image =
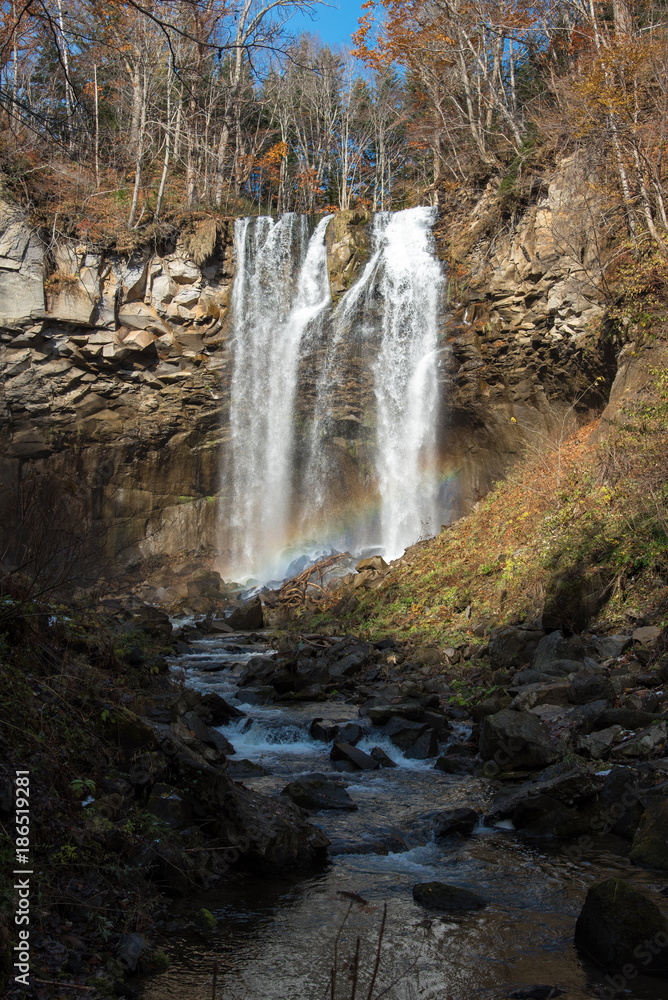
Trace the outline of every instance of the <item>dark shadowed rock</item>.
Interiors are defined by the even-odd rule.
[[[414,745],[417,740],[428,728],[427,723],[413,722],[407,719],[399,717],[394,717],[388,721],[385,727],[385,732],[389,737],[391,742],[400,749],[405,751]]]
[[[648,805],[640,820],[631,848],[630,857],[635,864],[668,871],[668,798],[660,801],[651,801]]]
[[[504,710],[494,715],[489,716],[483,721],[480,743],[480,752],[484,760],[493,761],[501,771],[543,768],[553,762],[557,755],[548,738],[546,726],[532,713]]]
[[[469,774],[473,772],[475,768],[475,762],[471,757],[467,757],[451,754],[445,754],[438,757],[435,763],[435,768],[447,774]]]
[[[480,910],[488,905],[485,899],[472,891],[459,887],[440,882],[435,881],[416,884],[413,888],[413,897],[416,902],[428,909],[452,913],[459,913]]]
[[[381,768],[396,768],[397,765],[381,747],[373,747],[370,752],[370,756],[378,762]]]
[[[592,886],[588,892],[575,928],[575,944],[604,968],[620,969],[627,964],[632,966],[634,973],[638,971],[668,973],[668,922],[652,899],[621,880],[611,879]]]
[[[368,754],[351,745],[335,742],[330,754],[330,759],[336,763],[338,762],[350,764],[356,770],[374,770],[379,768],[379,762]]]
[[[252,599],[233,611],[231,615],[225,620],[225,624],[233,629],[248,630],[263,628],[264,624],[262,605],[261,598],[257,596]]]
[[[209,725],[216,726],[227,725],[231,719],[245,717],[245,713],[238,708],[230,704],[221,696],[213,691],[203,696],[199,706],[195,709]]]
[[[344,787],[322,775],[313,775],[307,778],[302,777],[288,784],[280,794],[285,795],[302,808],[309,810],[315,810],[330,809],[354,811],[358,808]]]
[[[350,722],[339,726],[336,736],[338,742],[349,744],[355,746],[366,734],[366,730],[356,723]]]
[[[338,733],[340,727],[336,724],[331,724],[324,722],[322,718],[315,718],[312,722],[309,728],[309,733],[312,738],[324,742],[330,742],[334,740]]]
[[[367,705],[367,716],[375,725],[384,725],[392,719],[397,717],[414,722],[418,722],[422,719],[423,709],[419,701],[405,700],[399,704],[389,703],[385,703],[381,701]]]
[[[226,768],[226,772],[231,779],[238,780],[266,775],[270,773],[268,770],[258,763],[245,759],[230,759],[227,763]]]
[[[595,639],[594,638],[593,643],[598,653],[603,659],[620,657],[632,643],[631,637],[623,635],[613,635]]]
[[[577,662],[581,665],[586,655],[586,649],[581,639],[576,636],[565,638],[561,631],[554,631],[543,637],[537,645],[531,664],[532,669],[544,673],[553,663],[564,660]]]
[[[423,732],[413,744],[404,751],[404,756],[408,759],[425,760],[437,756],[439,751],[437,736],[433,729],[429,728]]]
[[[501,669],[514,666],[520,667],[526,664],[530,664],[539,643],[544,635],[543,631],[516,627],[512,627],[492,633],[489,644],[489,656],[491,664],[494,669]]]
[[[479,815],[475,810],[468,808],[459,808],[440,812],[436,818],[434,833],[435,838],[445,837],[453,835],[469,836],[473,831],[479,820]]]
[[[590,703],[595,701],[604,700],[610,703],[610,705],[614,704],[615,694],[613,687],[609,679],[596,674],[590,675],[579,675],[573,678],[568,689],[568,697],[570,702],[579,705]]]

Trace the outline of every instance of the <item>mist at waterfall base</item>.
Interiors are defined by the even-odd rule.
[[[339,550],[396,558],[412,543],[437,532],[451,504],[449,479],[439,469],[437,448],[439,343],[438,324],[445,279],[432,250],[436,209],[425,207],[374,216],[368,260],[359,277],[333,306],[325,242],[332,215],[321,219],[312,231],[307,217],[289,213],[275,220],[269,216],[235,221],[236,276],[231,300],[233,364],[230,405],[230,446],[222,474],[224,575],[228,578],[280,579],[300,565]]]

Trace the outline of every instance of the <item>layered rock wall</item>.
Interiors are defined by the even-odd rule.
[[[92,497],[90,514],[105,530],[105,547],[120,566],[216,553],[220,546],[221,466],[224,462],[231,368],[227,316],[234,265],[231,221],[197,217],[170,243],[120,256],[64,241],[48,257],[17,205],[0,204],[0,440],[2,444],[2,492],[14,496],[24,477],[42,472],[73,480]],[[499,217],[501,183],[498,179],[457,207],[442,204],[436,244],[449,269],[450,301],[440,332],[441,458],[453,481],[451,518],[470,507],[531,443],[543,447],[563,436],[582,412],[603,406],[616,369],[615,346],[604,336],[605,299],[600,264],[603,235],[597,222],[604,212],[575,159],[563,161],[512,223]],[[369,414],[373,408],[371,380],[350,364],[327,446],[341,453],[351,496],[357,479],[362,492],[369,458]],[[360,212],[336,214],[326,234],[331,288],[335,300],[355,281],[370,252],[371,219]],[[298,413],[307,414],[312,393],[305,365]]]

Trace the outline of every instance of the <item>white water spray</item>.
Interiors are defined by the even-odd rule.
[[[237,220],[234,231],[237,250],[237,273],[232,300],[234,353],[230,414],[232,474],[231,518],[234,537],[233,562],[238,569],[280,573],[282,567],[267,562],[287,541],[291,504],[294,430],[293,412],[299,359],[306,340],[317,331],[319,318],[331,303],[324,238],[329,217],[322,219],[304,251],[307,239],[307,218],[288,213],[275,223],[271,218]]]

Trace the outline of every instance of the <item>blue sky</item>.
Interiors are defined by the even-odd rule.
[[[332,6],[318,6],[313,18],[300,14],[296,14],[289,23],[295,33],[303,31],[319,35],[323,42],[333,45],[338,44],[351,45],[350,35],[357,29],[363,0],[332,0]]]

